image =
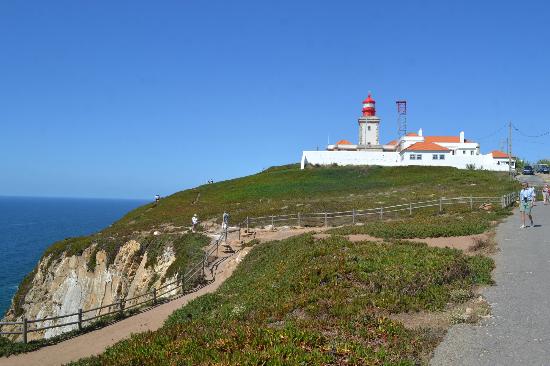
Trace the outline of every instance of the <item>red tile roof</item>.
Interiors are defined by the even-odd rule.
[[[508,154],[507,154],[503,152],[498,150],[495,150],[491,152],[493,158],[508,158]]]
[[[397,145],[397,140],[393,140],[389,142],[385,145]]]
[[[406,136],[413,137],[415,137],[420,136],[416,133],[410,132],[412,133],[407,133]]]
[[[405,151],[449,151],[449,149],[435,143],[429,142],[418,142],[414,144],[405,149]]]
[[[339,141],[335,144],[338,145],[352,145],[352,143],[347,140],[344,139]]]
[[[459,143],[460,141],[460,137],[458,136],[425,136],[424,142],[428,142],[437,143],[437,142],[448,143]]]

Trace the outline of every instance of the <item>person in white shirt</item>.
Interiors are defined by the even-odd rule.
[[[198,224],[199,220],[197,214],[194,214],[191,221],[192,221],[192,232],[194,233],[196,232],[196,228]]]
[[[524,182],[522,185],[522,189],[519,194],[520,204],[519,202],[522,224],[521,228],[526,228],[526,216],[530,218],[531,226],[534,226],[533,218],[531,212],[532,211],[534,191],[533,189],[529,188],[528,183]]]

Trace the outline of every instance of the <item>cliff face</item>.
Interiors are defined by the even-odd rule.
[[[167,245],[158,253],[154,265],[148,264],[147,253],[141,250],[141,244],[135,240],[129,240],[120,247],[112,263],[108,264],[106,251],[97,248],[95,244],[85,249],[82,254],[69,256],[65,253],[54,259],[50,255],[42,258],[37,267],[31,282],[20,306],[23,314],[19,315],[13,303],[6,315],[5,321],[20,321],[25,315],[28,320],[64,315],[105,305],[149,291],[152,287],[161,285],[161,281],[171,281],[176,275],[171,278],[166,277],[168,268],[177,259],[173,246]],[[52,337],[77,328],[76,324],[63,327],[49,329],[41,332],[34,332],[29,334],[28,340]],[[76,321],[76,317],[37,323],[37,328]],[[100,314],[100,310],[86,314],[85,319]],[[95,267],[91,270],[89,263],[94,262],[92,256],[95,256]],[[102,309],[101,313],[106,313],[109,309]]]

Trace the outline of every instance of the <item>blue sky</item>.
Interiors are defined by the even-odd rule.
[[[528,136],[550,131],[550,83],[549,6],[542,1],[454,1],[403,1],[381,2],[353,1],[76,1],[62,1],[0,1],[0,195],[14,195],[148,198],[157,193],[165,195],[206,182],[250,174],[271,166],[299,161],[303,149],[323,148],[328,138],[357,140],[357,121],[363,100],[371,89],[381,118],[381,139],[387,142],[396,136],[395,99],[407,99],[409,131],[422,127],[425,134],[448,135],[464,130],[467,138],[478,139],[484,153],[499,147],[507,132],[501,128],[509,119]],[[514,153],[532,160],[550,156],[545,138],[530,138],[514,133]]]

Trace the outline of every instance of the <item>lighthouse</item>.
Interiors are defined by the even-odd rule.
[[[362,116],[358,119],[359,127],[359,149],[367,149],[380,148],[379,137],[379,130],[380,118],[376,117],[375,101],[369,93],[367,98],[363,101]]]

